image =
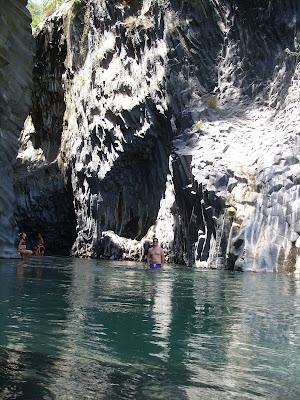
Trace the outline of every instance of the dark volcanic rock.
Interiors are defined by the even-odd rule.
[[[299,81],[300,68],[296,58],[290,55],[299,39],[299,7],[296,1],[193,1],[162,0],[117,2],[89,0],[75,7],[68,1],[44,24],[37,37],[37,45],[32,116],[34,127],[21,152],[20,159],[24,161],[30,148],[32,154],[25,163],[27,169],[31,162],[46,189],[48,182],[43,172],[52,162],[58,170],[58,183],[49,187],[66,201],[68,211],[62,216],[71,238],[75,234],[71,203],[73,198],[76,225],[76,237],[72,252],[76,255],[111,258],[143,258],[151,235],[156,234],[165,246],[169,259],[192,265],[258,270],[291,269],[291,263],[298,268],[299,226],[298,216],[299,212],[298,195],[291,191],[299,182]],[[32,203],[17,218],[23,222],[26,214],[40,218]],[[61,218],[53,215],[53,229],[60,229]],[[52,225],[48,216],[44,223]],[[48,203],[40,198],[41,205]]]
[[[73,204],[72,190],[65,183],[63,178],[55,163],[30,170],[27,165],[26,173],[24,165],[19,165],[16,171],[16,179],[15,188],[17,199],[17,210],[16,217],[19,230],[27,232],[28,236],[28,246],[33,245],[39,232],[41,233],[45,241],[45,255],[69,255],[76,236],[75,234],[76,222]]]
[[[30,101],[31,72],[33,52],[33,39],[31,35],[30,19],[25,0],[9,0],[11,1],[1,2],[0,15],[0,107],[0,168],[1,174],[0,183],[0,221],[0,257],[10,257],[16,255],[15,241],[16,237],[16,226],[14,218],[15,204],[15,196],[13,188],[13,169],[18,147],[18,138],[29,109]]]

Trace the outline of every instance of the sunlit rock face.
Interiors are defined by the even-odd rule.
[[[30,22],[30,17],[26,7],[27,2],[24,0],[12,0],[1,3],[0,16],[0,125],[0,168],[1,172],[0,185],[0,257],[11,257],[16,255],[16,248],[15,244],[16,232],[16,226],[14,217],[15,203],[16,205],[13,184],[13,169],[18,147],[18,140],[23,124],[29,109],[30,101],[30,94],[31,74],[33,51],[33,40],[31,34]]]
[[[67,95],[67,113],[69,125],[64,134],[62,142],[62,162],[71,163],[72,169],[71,175],[77,219],[77,239],[73,248],[74,254],[80,254],[83,246],[94,255],[102,257],[106,241],[101,239],[103,231],[111,231],[123,238],[141,240],[156,220],[160,202],[164,194],[169,166],[171,127],[165,88],[166,76],[167,47],[164,38],[164,10],[155,3],[138,1],[127,4],[95,1],[89,3],[83,11],[83,20],[90,20],[87,43],[84,43],[83,31],[80,42],[84,48],[79,48],[79,54],[82,58],[82,66],[77,72],[74,64],[74,76],[71,88]]]
[[[297,58],[286,53],[285,49],[296,50],[299,39],[299,8],[294,1],[252,1],[250,6],[246,2],[218,1],[137,1],[114,2],[93,0],[74,5],[68,2],[44,25],[37,37],[38,48],[35,70],[35,87],[32,120],[35,130],[29,137],[37,157],[43,157],[42,168],[54,163],[66,191],[66,198],[73,199],[76,221],[76,239],[71,252],[76,255],[111,258],[142,259],[146,253],[149,240],[155,233],[166,248],[170,261],[213,268],[225,267],[252,270],[294,270],[297,263],[299,241],[298,228],[298,184],[299,68]]]
[[[185,67],[179,66],[171,83],[172,90],[178,83],[178,73],[182,81],[182,98],[175,100],[178,134],[174,142],[174,153],[178,155],[177,166],[180,176],[186,176],[185,193],[177,190],[178,204],[183,211],[182,230],[187,232],[191,257],[199,266],[218,267],[223,266],[253,270],[294,270],[298,253],[298,180],[299,85],[298,81],[299,69],[297,59],[287,56],[285,48],[295,49],[299,39],[299,10],[293,1],[283,4],[279,2],[251,2],[251,6],[238,2],[233,5],[224,1],[199,4],[192,8],[188,6],[180,12],[179,46],[175,46],[175,59],[186,57],[187,61]],[[190,212],[185,206],[188,202]]]
[[[51,18],[46,21],[37,36],[37,53],[34,71],[34,88],[32,116],[33,129],[30,133],[26,127],[19,161],[28,165],[28,143],[33,146],[39,160],[32,158],[36,176],[40,176],[39,170],[56,164],[62,178],[71,186],[76,216],[76,238],[72,253],[78,255],[107,256],[105,233],[112,231],[120,237],[139,241],[145,236],[156,221],[162,197],[165,192],[171,147],[171,125],[168,113],[165,85],[165,68],[167,53],[163,27],[163,10],[156,4],[143,4],[135,1],[130,6],[93,1],[73,6],[71,2],[67,3]],[[36,207],[20,193],[21,205],[17,218],[20,223],[29,215],[33,215],[31,220],[40,220],[40,216],[34,211]],[[53,225],[60,233],[59,219],[54,215]],[[47,231],[49,223],[45,224],[47,242],[52,241]],[[49,195],[42,189],[37,197]],[[37,230],[37,225],[31,225],[31,230]],[[127,246],[132,242],[125,240]]]

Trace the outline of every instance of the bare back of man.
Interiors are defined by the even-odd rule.
[[[147,264],[149,268],[154,269],[163,267],[165,260],[164,253],[163,249],[159,246],[157,238],[153,238],[153,247],[151,247],[148,251],[147,260]]]
[[[26,248],[26,239],[27,235],[23,232],[21,235],[21,237],[18,246],[18,250],[21,257],[28,256],[29,256],[33,255],[33,251]]]

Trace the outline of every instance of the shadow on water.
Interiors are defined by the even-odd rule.
[[[54,360],[44,354],[25,352],[0,347],[0,395],[1,399],[26,399],[39,400],[45,398],[51,398],[51,392],[47,389],[49,372],[51,371],[54,364]]]

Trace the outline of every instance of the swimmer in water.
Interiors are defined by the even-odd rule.
[[[153,245],[148,251],[147,260],[147,264],[150,269],[158,269],[163,267],[165,260],[164,252],[162,248],[160,246],[156,237],[154,237],[153,240]]]

